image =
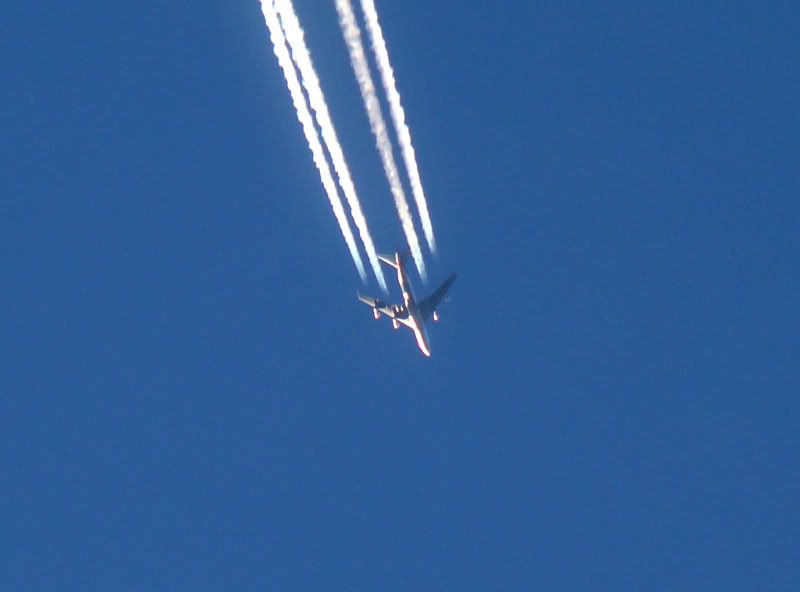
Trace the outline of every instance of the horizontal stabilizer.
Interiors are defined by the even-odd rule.
[[[392,256],[380,254],[379,253],[378,257],[380,260],[392,267],[396,269],[398,268],[395,258]]]

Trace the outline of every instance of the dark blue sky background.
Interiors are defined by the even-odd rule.
[[[63,2],[6,0],[0,8],[0,493],[0,587],[8,590],[799,590],[798,335],[798,13],[791,2],[460,2],[377,2],[412,131],[441,254],[430,262],[432,284],[457,269],[460,278],[432,336],[433,358],[423,359],[408,332],[394,332],[353,298],[359,281],[318,179],[256,1]],[[330,1],[296,0],[298,11],[375,240],[382,250],[392,250],[402,237]]]

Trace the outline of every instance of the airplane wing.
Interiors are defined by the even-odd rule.
[[[450,288],[457,278],[457,274],[453,272],[442,285],[427,298],[419,303],[418,306],[422,315],[424,320],[427,320],[434,312]]]
[[[407,318],[407,312],[404,306],[398,305],[387,304],[379,299],[374,298],[357,293],[358,299],[371,307],[375,310],[388,316],[389,318],[401,320]]]

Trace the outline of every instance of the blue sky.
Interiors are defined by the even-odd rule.
[[[498,590],[795,590],[798,586],[798,343],[797,10],[791,3],[691,2],[581,2],[485,3],[377,2],[416,148],[441,253],[430,261],[431,286],[456,269],[460,278],[432,336],[433,358],[422,358],[408,332],[395,333],[353,298],[360,284],[318,179],[256,2],[7,2],[0,7],[1,184],[0,457],[2,488],[0,576],[8,590]],[[333,2],[296,0],[297,9],[374,238],[383,251],[403,240],[337,24]]]

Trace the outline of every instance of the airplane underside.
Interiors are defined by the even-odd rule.
[[[372,308],[374,318],[378,320],[382,314],[390,318],[394,329],[398,329],[401,324],[410,328],[414,334],[419,348],[426,357],[430,357],[431,352],[425,324],[430,317],[434,321],[439,321],[439,315],[436,309],[455,280],[456,274],[451,274],[444,283],[427,298],[417,303],[408,277],[405,272],[404,263],[404,256],[396,252],[393,258],[385,255],[379,255],[380,260],[396,269],[399,285],[403,294],[403,304],[386,304],[381,300],[359,294],[357,298]]]

